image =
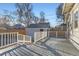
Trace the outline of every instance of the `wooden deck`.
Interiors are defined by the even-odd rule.
[[[60,38],[48,38],[50,39],[45,39],[41,40],[35,44],[25,45],[27,44],[23,45],[20,45],[12,49],[1,54],[0,55],[3,56],[79,56],[79,52],[70,42],[65,39],[60,39],[62,38],[58,39]]]

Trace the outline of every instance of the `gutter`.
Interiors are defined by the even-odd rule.
[[[64,2],[62,10],[62,14],[65,14],[63,12],[65,7],[65,3]]]

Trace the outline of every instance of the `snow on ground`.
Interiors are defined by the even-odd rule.
[[[52,38],[46,38],[41,40],[34,44],[28,45],[24,44],[26,45],[22,45],[18,46],[18,47],[6,52],[7,53],[1,54],[1,55],[5,56],[3,55],[10,56],[8,55],[13,56],[79,56],[79,51],[67,40],[63,38],[54,38],[50,37]]]

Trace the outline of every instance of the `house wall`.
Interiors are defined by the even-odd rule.
[[[33,36],[34,34],[34,32],[39,32],[41,30],[39,29],[43,29],[43,31],[47,31],[47,28],[28,28],[27,27],[26,31],[29,36]]]
[[[69,24],[69,28],[68,29],[70,37],[69,39],[72,44],[78,49],[79,49],[79,4],[75,4],[71,11],[70,10],[70,15],[68,20]],[[78,23],[78,27],[76,28],[75,28],[75,20],[78,20],[77,23],[78,21],[77,25]],[[73,17],[77,15],[75,15],[76,11],[78,14],[77,13],[78,18]]]

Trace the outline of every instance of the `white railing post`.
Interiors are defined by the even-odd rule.
[[[7,32],[7,44],[9,44],[9,34]]]
[[[19,40],[18,42],[18,37],[19,35],[17,31],[16,35],[17,33],[17,40],[16,38],[18,44]]]
[[[13,44],[14,42],[14,37],[15,33],[13,33]]]
[[[13,42],[13,33],[11,33],[11,45]]]
[[[1,32],[1,46],[3,46],[3,34]]]
[[[6,34],[4,32],[4,45],[6,45]]]
[[[13,36],[13,44],[14,42],[14,33],[12,34]]]
[[[14,43],[15,41],[15,34],[17,33],[14,33]]]
[[[12,40],[11,38],[12,42],[10,43],[13,43],[13,33],[11,33]]]
[[[58,31],[56,31],[56,39],[58,36]]]
[[[23,45],[25,42],[25,35],[21,35],[23,36]]]
[[[0,35],[0,47],[1,45],[1,33]]]
[[[36,41],[36,32],[34,32],[34,44]]]
[[[31,35],[30,37],[30,44],[31,42]]]
[[[10,43],[8,44],[11,44],[11,32],[10,35]]]

